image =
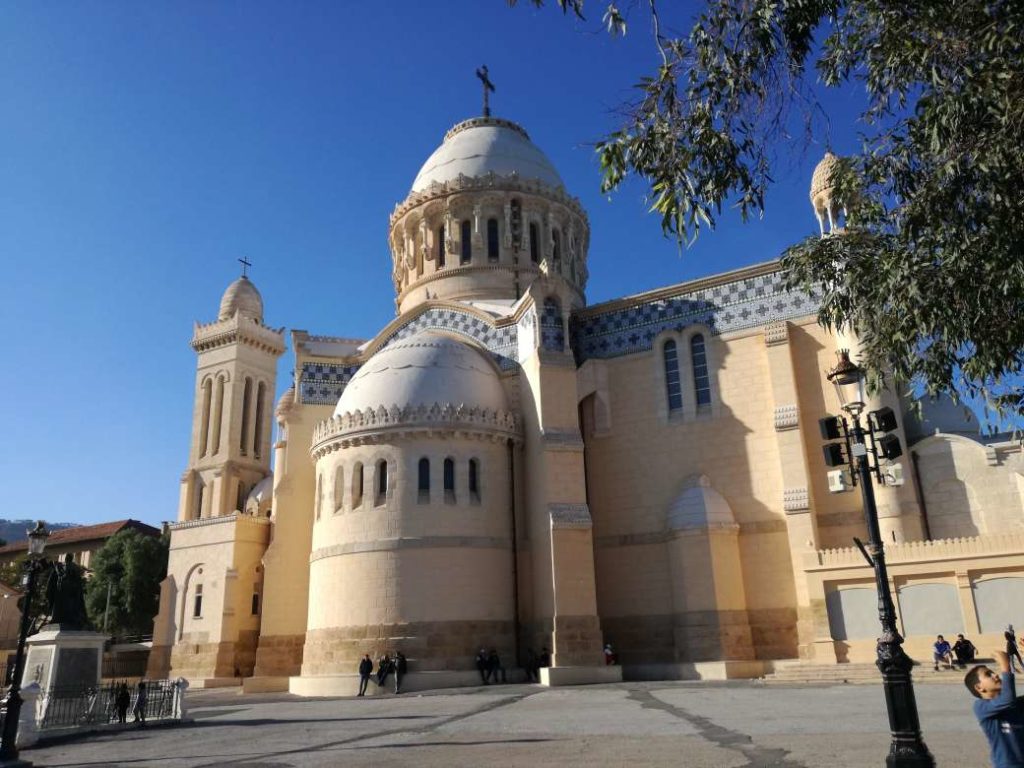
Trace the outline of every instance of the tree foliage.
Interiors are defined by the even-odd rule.
[[[166,575],[169,543],[166,536],[155,538],[127,528],[112,536],[93,557],[91,563],[92,575],[87,583],[85,601],[90,620],[97,629],[103,629],[109,588],[109,609],[106,632],[119,635],[148,634],[152,629],[152,623],[159,607],[159,586]]]
[[[878,387],[889,374],[901,385],[913,384],[930,393],[983,399],[1000,416],[1024,417],[1024,253],[1024,4],[1017,0],[708,0],[686,36],[667,35],[657,1],[631,3],[624,13],[614,2],[606,7],[605,23],[613,33],[624,33],[628,15],[647,13],[661,65],[637,85],[639,99],[625,108],[625,124],[598,143],[605,191],[615,190],[628,174],[644,178],[664,232],[684,243],[713,225],[724,205],[738,208],[742,216],[762,213],[775,151],[795,144],[790,135],[795,113],[809,129],[817,109],[817,86],[855,88],[864,95],[861,147],[831,175],[849,215],[844,236],[808,239],[788,249],[782,259],[791,284],[820,296],[820,321],[829,328],[853,327],[863,343],[860,360]],[[583,18],[584,0],[556,0],[563,12]]]

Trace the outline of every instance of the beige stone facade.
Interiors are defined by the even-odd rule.
[[[163,592],[151,673],[184,674],[204,686],[244,682],[247,690],[289,689],[303,694],[354,693],[358,658],[401,649],[410,661],[409,688],[473,683],[475,652],[494,648],[510,670],[546,648],[553,663],[542,679],[551,685],[613,679],[757,676],[784,658],[830,663],[870,659],[878,620],[867,611],[871,574],[851,542],[866,531],[858,493],[829,493],[817,421],[840,407],[824,376],[840,347],[856,348],[855,339],[835,338],[816,324],[814,299],[788,290],[776,261],[587,308],[585,301],[589,228],[585,213],[521,127],[497,118],[475,118],[451,129],[390,219],[390,242],[398,316],[370,341],[292,332],[295,378],[276,406],[277,440],[271,445],[270,401],[284,335],[263,325],[262,299],[245,277],[228,288],[217,322],[194,329],[198,366],[192,448]],[[947,432],[910,436],[899,421],[905,455],[876,492],[895,596],[910,651],[924,659],[935,631],[969,633],[979,645],[995,638],[1009,598],[1024,596],[1024,490],[1020,447]],[[600,650],[611,641],[623,666],[606,670]],[[900,404],[883,394],[869,408]]]

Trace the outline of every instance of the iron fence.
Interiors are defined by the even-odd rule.
[[[108,723],[118,721],[116,701],[120,683],[114,682],[96,687],[56,688],[50,690],[40,696],[40,706],[43,711],[43,717],[39,724],[40,729]],[[144,710],[146,719],[162,719],[174,717],[178,710],[177,697],[179,689],[175,681],[167,680],[145,681],[146,698]],[[137,687],[128,686],[131,696],[128,713],[133,714],[137,707],[139,692]]]

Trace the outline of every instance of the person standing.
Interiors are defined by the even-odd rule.
[[[1006,653],[1009,659],[1011,671],[1014,670],[1013,660],[1016,659],[1021,668],[1021,671],[1024,672],[1024,659],[1022,659],[1017,645],[1017,641],[1012,623],[1003,634],[1006,642]]]
[[[525,668],[527,678],[527,682],[539,682],[539,677],[538,672],[539,668],[539,664],[537,656],[535,652],[532,648],[527,648]]]
[[[127,713],[130,705],[131,695],[127,683],[123,681],[117,688],[115,700],[115,705],[118,723],[123,724],[127,723]]]
[[[494,684],[499,684],[499,673],[501,683],[506,683],[507,681],[504,668],[501,664],[499,655],[497,653],[496,649],[492,648],[487,659],[487,674]]]
[[[392,662],[386,652],[385,654],[381,656],[378,662],[377,678],[376,681],[378,686],[383,687],[388,676],[392,670]]]
[[[481,648],[475,659],[476,666],[481,677],[482,685],[488,685],[488,679],[489,675],[488,668],[488,656],[484,648]]]
[[[999,667],[998,673],[984,665],[975,666],[966,675],[964,681],[967,688],[978,700],[973,705],[974,713],[990,744],[990,757],[993,768],[1018,768],[1024,765],[1024,698],[1015,697],[1015,679],[1008,654],[997,650],[994,655]]]
[[[407,671],[407,659],[401,651],[395,653],[394,663],[395,681],[394,693],[399,695],[402,681]]]
[[[369,654],[365,654],[359,665],[358,672],[359,670],[360,680],[358,696],[364,696],[373,670],[373,663]]]
[[[144,681],[140,681],[138,684],[135,704],[133,710],[133,721],[141,727],[145,727],[145,722],[147,703],[147,695],[146,686]]]

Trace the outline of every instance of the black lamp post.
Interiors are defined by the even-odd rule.
[[[851,485],[860,484],[868,533],[867,547],[859,539],[855,541],[874,571],[878,598],[878,612],[883,634],[878,638],[876,666],[881,670],[892,739],[885,765],[891,768],[934,768],[935,762],[922,737],[911,676],[912,662],[902,648],[903,639],[897,631],[895,608],[890,592],[873,488],[872,475],[880,483],[886,482],[879,459],[891,460],[902,454],[898,436],[888,433],[896,430],[897,424],[893,410],[887,407],[867,413],[865,430],[860,417],[865,408],[864,371],[850,361],[848,350],[842,350],[836,367],[826,375],[835,386],[843,409],[850,416],[827,417],[820,420],[822,437],[827,440],[842,440],[824,445],[825,461],[830,466],[849,467]]]
[[[20,694],[21,683],[25,662],[25,645],[31,622],[31,604],[38,574],[46,568],[46,562],[42,556],[49,533],[42,521],[38,521],[35,528],[28,532],[28,557],[23,565],[24,573],[21,584],[25,587],[23,599],[19,636],[11,685],[6,699],[6,711],[0,743],[0,761],[16,761],[18,757],[16,742],[19,718],[22,701]]]

